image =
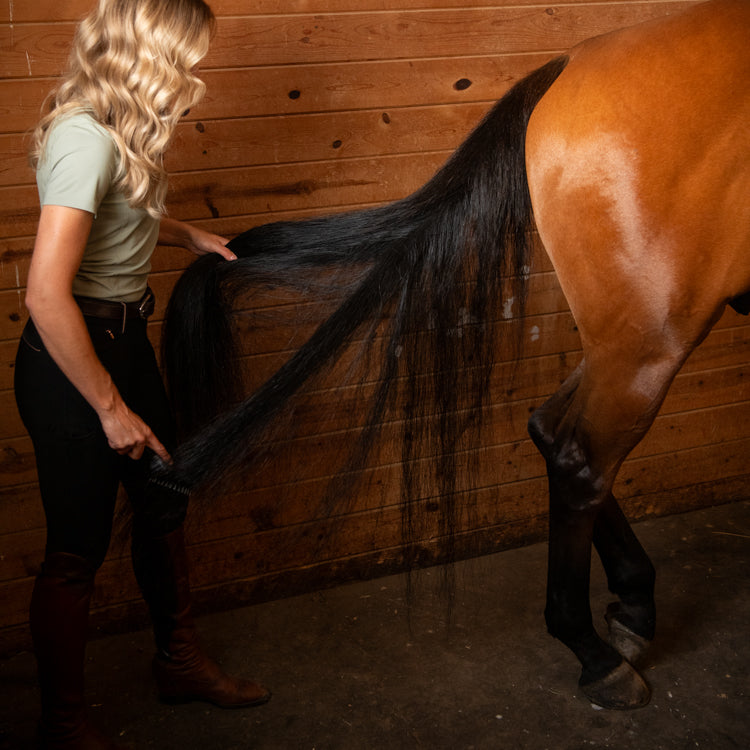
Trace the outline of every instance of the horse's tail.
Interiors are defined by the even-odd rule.
[[[373,343],[377,325],[386,322],[379,384],[371,405],[365,436],[372,437],[387,409],[397,403],[403,418],[404,506],[412,502],[419,479],[408,470],[418,456],[432,456],[447,529],[453,517],[457,449],[465,446],[465,434],[480,421],[497,343],[493,322],[502,318],[503,286],[511,278],[516,309],[523,311],[533,223],[524,159],[526,126],[532,110],[567,64],[567,58],[555,59],[513,87],[430,181],[411,196],[385,207],[298,222],[284,222],[257,227],[235,238],[230,246],[240,258],[230,263],[202,257],[183,274],[170,303],[164,338],[168,384],[188,437],[175,453],[174,475],[192,487],[212,485],[256,456],[269,425],[303,384],[336,358],[364,326],[368,326],[365,342]],[[286,363],[247,399],[222,412],[219,407],[239,396],[232,377],[236,355],[229,318],[233,304],[246,288],[269,285],[297,285],[314,276],[312,270],[344,268],[351,282],[340,305]],[[412,526],[408,510],[405,526]],[[393,386],[398,378],[398,400]]]

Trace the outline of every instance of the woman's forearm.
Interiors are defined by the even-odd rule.
[[[190,233],[190,225],[168,217],[162,217],[159,226],[158,244],[172,246],[183,247],[191,250]]]
[[[32,287],[27,293],[26,306],[47,350],[58,366],[85,399],[99,415],[110,413],[115,407],[119,394],[109,374],[96,355],[82,314],[71,294],[45,293]]]

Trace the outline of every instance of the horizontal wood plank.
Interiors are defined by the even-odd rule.
[[[384,60],[327,64],[236,68],[211,70],[200,73],[207,86],[207,96],[183,120],[193,126],[207,120],[353,111],[377,107],[382,109],[475,102],[489,102],[500,98],[514,82],[549,60],[549,53],[456,57],[425,60]],[[26,134],[37,122],[44,99],[56,84],[56,78],[0,79],[0,133]]]
[[[253,0],[252,6],[248,7],[247,0],[212,0],[210,6],[217,17],[248,15],[249,10],[255,15],[350,12],[436,8],[461,8],[467,5],[466,0]],[[66,0],[65,4],[57,0],[34,0],[34,2],[11,2],[0,7],[0,23],[11,23],[53,21],[76,21],[91,11],[91,0]],[[536,4],[538,0],[494,0],[494,2],[483,2],[482,6],[523,5]],[[583,0],[560,0],[555,5],[580,4]],[[683,0],[678,4],[687,5]]]
[[[394,154],[410,154],[420,150],[435,151],[455,149],[486,112],[487,105],[473,103],[451,107],[432,107],[395,110],[390,114],[372,110],[334,115],[329,114],[290,116],[286,118],[284,128],[280,129],[276,117],[226,121],[204,121],[179,126],[167,159],[167,167],[171,174],[242,167],[378,156]],[[0,169],[0,186],[31,184],[35,179],[27,161],[27,150],[24,136],[0,136],[0,149],[6,156]]]
[[[446,152],[415,155],[396,155],[383,158],[358,159],[212,171],[208,173],[196,172],[175,175],[170,182],[169,203],[170,213],[187,221],[215,218],[246,217],[251,214],[319,209],[334,211],[338,207],[360,203],[385,202],[396,200],[413,191],[429,179],[450,154]],[[34,234],[38,220],[38,199],[35,187],[0,187],[0,219],[7,238],[17,238]]]

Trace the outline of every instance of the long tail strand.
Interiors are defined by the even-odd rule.
[[[251,229],[231,242],[239,261],[192,267],[184,275],[190,278],[175,291],[174,313],[191,306],[192,327],[211,337],[210,326],[220,327],[221,352],[212,345],[209,364],[225,378],[234,371],[225,362],[237,356],[225,321],[238,298],[252,285],[306,286],[316,269],[349,267],[356,281],[341,304],[291,359],[250,397],[201,426],[212,409],[237,396],[233,385],[217,388],[214,406],[190,405],[186,422],[193,433],[177,451],[173,470],[183,483],[200,488],[220,483],[240,469],[247,470],[258,455],[267,428],[310,379],[336,360],[360,329],[386,319],[379,385],[369,407],[369,416],[348,469],[362,469],[386,412],[397,411],[402,420],[402,510],[406,563],[418,563],[418,541],[427,534],[440,540],[441,559],[451,561],[455,554],[455,535],[464,498],[456,454],[477,445],[498,341],[505,280],[522,316],[533,226],[524,159],[525,130],[532,110],[566,65],[567,58],[558,58],[531,74],[507,93],[438,173],[416,193],[388,207],[306,221],[277,223]],[[185,397],[216,377],[197,380],[194,374],[212,368],[194,368],[171,352],[174,342],[200,358],[203,341],[169,333],[174,321],[168,318],[166,360],[171,391]],[[425,481],[433,481],[438,513],[422,513]],[[425,529],[426,517],[439,518],[437,533]],[[429,457],[432,477],[421,468]],[[209,309],[215,317],[206,324]]]

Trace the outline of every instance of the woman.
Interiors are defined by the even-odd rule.
[[[96,572],[107,554],[119,482],[126,487],[133,513],[132,555],[135,573],[153,619],[157,650],[153,665],[160,696],[171,701],[202,699],[227,708],[265,703],[270,693],[256,683],[229,677],[200,652],[190,614],[186,558],[181,527],[188,500],[178,492],[156,492],[147,482],[151,461],[168,461],[174,437],[171,417],[152,348],[146,336],[146,318],[154,304],[146,281],[155,244],[182,245],[197,254],[214,252],[231,261],[234,257],[222,238],[163,216],[166,185],[163,154],[180,117],[202,97],[204,86],[192,71],[206,53],[215,18],[203,0],[99,0],[98,8],[82,21],[76,32],[68,71],[52,97],[50,110],[36,128],[31,158],[37,172],[41,214],[29,272],[26,301],[30,316],[19,346],[15,383],[18,408],[33,441],[47,525],[46,556],[32,596],[30,622],[38,668],[42,703],[41,748],[114,748],[86,719],[83,694],[83,670],[88,611]]]

